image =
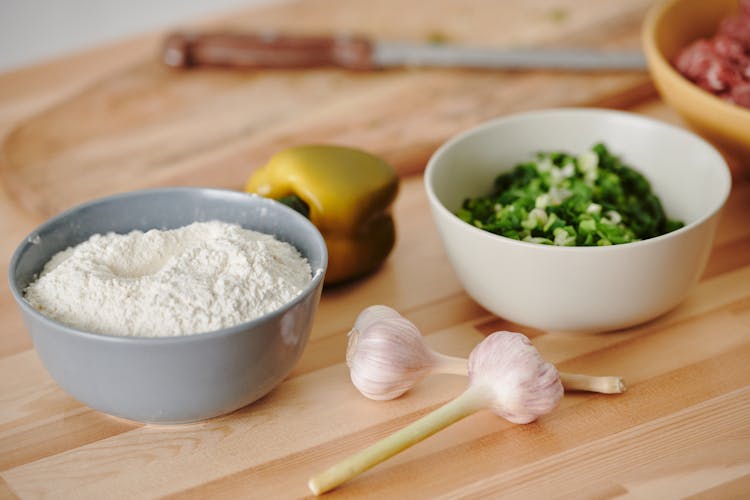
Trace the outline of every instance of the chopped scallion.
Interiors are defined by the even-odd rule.
[[[538,153],[534,160],[518,164],[510,171],[498,175],[494,182],[494,190],[490,195],[466,199],[457,213],[459,218],[482,229],[511,238],[534,243],[570,246],[599,246],[632,242],[661,235],[684,226],[682,222],[667,218],[662,206],[646,178],[634,169],[624,164],[602,144],[597,144],[588,151],[576,156],[560,152]]]

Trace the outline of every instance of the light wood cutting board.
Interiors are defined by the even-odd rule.
[[[204,185],[240,189],[251,171],[283,147],[303,143],[334,143],[360,147],[385,157],[404,175],[421,171],[431,152],[449,136],[492,117],[523,110],[561,106],[626,106],[653,91],[645,71],[604,73],[529,71],[525,72],[409,69],[368,72],[318,70],[233,72],[225,70],[172,71],[157,63],[159,46],[157,42],[143,60],[107,74],[96,83],[27,119],[10,132],[3,145],[3,178],[12,197],[27,210],[44,217],[92,197],[125,190],[159,185]],[[357,33],[380,39],[423,41],[439,38],[450,42],[502,47],[513,45],[638,50],[640,24],[651,1],[605,2],[598,0],[537,0],[521,2],[488,0],[351,1],[309,0],[274,5],[209,26],[235,29],[270,30],[306,34]]]
[[[251,170],[281,146],[306,141],[332,141],[362,146],[387,156],[405,176],[393,211],[400,232],[394,252],[379,271],[358,282],[324,291],[307,348],[292,374],[265,398],[230,415],[191,425],[160,427],[122,421],[83,406],[55,384],[36,355],[5,280],[0,285],[0,498],[308,498],[307,477],[411,422],[459,393],[466,386],[463,377],[430,377],[407,395],[386,404],[361,397],[350,383],[345,363],[346,333],[362,308],[379,302],[393,306],[417,324],[431,346],[447,354],[465,356],[486,335],[501,328],[527,333],[545,358],[567,372],[624,375],[629,390],[622,395],[567,394],[559,409],[532,424],[517,427],[487,412],[477,413],[354,480],[325,498],[749,498],[750,488],[750,175],[737,169],[707,269],[699,285],[677,309],[651,323],[607,335],[555,335],[512,324],[485,311],[464,292],[442,249],[419,174],[429,154],[443,138],[486,117],[542,106],[580,104],[615,106],[679,125],[679,118],[655,97],[644,74],[503,73],[411,70],[358,75],[339,71],[171,74],[152,62],[159,35],[126,41],[0,77],[0,136],[5,138],[0,183],[12,190],[0,189],[0,263],[6,270],[14,247],[47,214],[78,201],[123,189],[169,183],[240,187]],[[307,0],[243,12],[222,24],[251,29],[266,27],[303,33],[355,31],[385,39],[422,40],[439,33],[455,41],[503,46],[513,44],[637,48],[639,21],[649,2],[624,0],[444,1],[380,2]]]

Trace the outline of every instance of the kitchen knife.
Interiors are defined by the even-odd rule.
[[[237,68],[293,68],[338,67],[356,70],[369,70],[391,67],[452,67],[496,69],[529,69],[538,68],[566,70],[645,70],[645,57],[639,52],[536,49],[508,49],[486,48],[436,43],[420,43],[376,41],[354,36],[293,36],[271,33],[175,33],[168,37],[163,48],[162,61],[168,66],[182,68],[205,66]]]

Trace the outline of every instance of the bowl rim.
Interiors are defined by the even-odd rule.
[[[283,314],[307,298],[323,282],[328,260],[327,247],[322,235],[315,225],[302,215],[293,209],[272,199],[263,197],[256,194],[224,189],[205,187],[162,187],[135,190],[118,193],[93,199],[66,209],[35,227],[19,244],[14,251],[10,261],[8,275],[11,292],[16,302],[21,309],[43,323],[67,334],[89,340],[126,344],[169,345],[177,343],[192,343],[208,341],[215,338],[231,336],[250,329],[272,318]],[[162,337],[129,336],[100,333],[79,329],[51,318],[36,309],[25,299],[21,290],[16,286],[14,276],[17,263],[39,233],[58,222],[62,218],[73,215],[77,212],[110,201],[146,195],[170,194],[171,193],[189,193],[198,194],[203,197],[228,197],[247,200],[255,200],[305,221],[312,230],[312,236],[322,250],[321,266],[317,269],[313,269],[310,283],[294,298],[280,307],[257,318],[228,327],[220,329],[188,334]]]
[[[633,113],[611,109],[562,107],[530,111],[501,116],[482,123],[456,135],[441,145],[431,156],[426,166],[423,183],[431,205],[440,213],[464,225],[476,235],[513,245],[520,245],[524,248],[547,252],[614,252],[651,245],[676,237],[693,229],[720,212],[730,195],[732,183],[730,170],[723,156],[707,141],[695,134],[683,128],[664,122]],[[548,245],[517,240],[481,229],[460,219],[443,204],[434,191],[432,185],[438,159],[457,144],[487,130],[519,120],[532,119],[543,119],[551,115],[614,116],[620,120],[631,121],[635,123],[664,128],[702,145],[717,160],[713,168],[721,175],[725,191],[707,212],[681,228],[659,236],[629,243],[603,246],[568,246]]]
[[[681,0],[662,0],[649,9],[644,20],[641,35],[641,42],[644,48],[647,61],[653,70],[660,71],[668,78],[669,83],[683,87],[690,97],[711,106],[716,107],[716,112],[721,112],[730,115],[735,119],[750,123],[750,110],[735,104],[730,103],[703,89],[680,73],[666,58],[656,41],[656,31],[666,13],[675,8]]]

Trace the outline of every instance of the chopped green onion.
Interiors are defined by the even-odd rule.
[[[682,227],[684,223],[667,218],[661,204],[644,176],[632,168],[623,164],[619,158],[611,154],[603,144],[599,144],[577,156],[561,152],[538,153],[534,160],[518,164],[510,171],[498,175],[494,182],[494,189],[490,195],[466,199],[456,215],[466,222],[482,229],[508,237],[532,243],[567,246],[600,246],[632,242],[661,235]]]

